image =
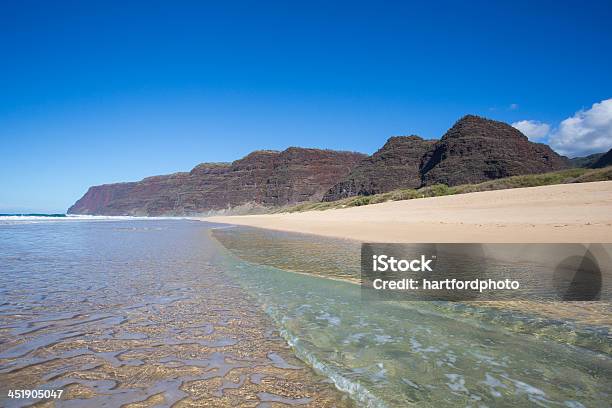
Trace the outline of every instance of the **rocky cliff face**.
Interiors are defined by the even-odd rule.
[[[72,214],[129,215],[171,215],[198,214],[229,209],[278,206],[311,200],[319,200],[339,177],[343,177],[366,156],[358,153],[313,149],[290,148],[282,152],[272,151],[256,151],[243,158],[232,163],[203,163],[188,172],[146,178],[138,182],[110,184],[91,187],[84,196],[67,211]]]
[[[366,156],[359,153],[341,153],[329,150],[303,149],[293,147],[286,150],[278,157],[273,174],[266,181],[265,196],[263,202],[265,206],[275,206],[313,200],[320,201],[327,190],[340,178],[344,177]]]
[[[346,178],[332,187],[323,197],[323,201],[332,201],[356,195],[370,195],[389,191],[400,188],[418,188],[421,184],[421,175],[419,169],[422,157],[434,147],[435,141],[425,140],[417,136],[397,136],[390,138],[382,148],[356,166]]]
[[[570,167],[569,160],[553,152],[547,145],[530,142],[521,132],[507,124],[471,115],[468,115],[459,120],[439,141],[424,140],[416,136],[391,138],[381,149],[355,167],[346,179],[335,185],[327,192],[323,199],[329,201],[359,195],[367,195],[390,191],[399,188],[418,188],[423,186],[442,183],[450,186],[462,184],[476,183],[488,180],[516,175],[541,173]]]
[[[572,165],[568,159],[553,152],[547,145],[530,142],[521,132],[507,124],[475,116],[469,115],[459,120],[439,141],[424,140],[417,136],[391,137],[380,150],[368,157],[359,153],[291,147],[282,152],[272,151],[256,151],[232,163],[203,163],[188,172],[146,178],[138,182],[111,184],[91,187],[67,212],[74,214],[134,215],[165,215],[198,214],[230,210],[234,213],[293,204],[306,201],[331,201],[351,196],[376,194],[399,188],[414,188],[441,183],[451,186],[484,181],[509,176],[540,173],[568,168]],[[611,152],[597,160],[599,166],[609,165]]]
[[[568,159],[555,153],[548,145],[530,142],[520,131],[505,123],[491,120],[471,115],[460,119],[422,159],[421,163],[422,185],[429,185],[441,183],[451,186],[462,184],[477,183],[492,179],[518,175],[541,173],[563,169],[571,166]]]

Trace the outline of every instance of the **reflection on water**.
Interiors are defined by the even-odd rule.
[[[246,227],[229,227],[213,229],[213,236],[240,258],[256,264],[269,265],[282,270],[321,276],[331,279],[343,280],[360,283],[360,245],[357,241],[324,238],[303,234],[290,233]]]
[[[256,264],[272,266],[279,269],[356,283],[360,284],[360,268],[361,244],[356,241],[320,237],[304,234],[289,233],[246,227],[213,229],[213,236],[234,254],[240,258]],[[573,323],[575,327],[582,327],[608,330],[612,328],[612,304],[608,302],[540,302],[524,300],[520,301],[501,301],[471,302],[470,306],[478,306],[523,312],[555,320],[561,320]],[[449,305],[449,307],[461,308],[461,305]],[[473,308],[475,312],[482,314],[484,312]]]
[[[81,221],[0,225],[0,399],[0,406],[27,406],[37,401],[6,399],[8,389],[64,389],[61,407],[97,406],[128,407],[163,406],[263,407],[278,404],[305,406],[346,406],[350,402],[324,377],[316,374],[295,357],[263,311],[221,268],[217,244],[212,243],[208,234],[211,224],[186,221]],[[41,406],[52,406],[53,401],[39,402]]]
[[[227,271],[259,300],[281,328],[281,332],[294,348],[298,356],[332,379],[336,385],[362,404],[372,406],[491,406],[606,406],[612,394],[612,340],[609,334],[610,305],[604,303],[544,304],[537,302],[503,302],[480,304],[429,302],[362,302],[359,286],[353,283],[359,275],[359,244],[303,235],[279,233],[248,228],[225,228],[214,230],[214,236],[242,260],[229,256],[225,259]]]

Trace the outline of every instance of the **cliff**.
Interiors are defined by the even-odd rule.
[[[417,136],[396,136],[389,139],[382,148],[356,166],[346,178],[332,187],[323,197],[323,201],[334,201],[339,199],[357,195],[371,195],[389,191],[400,188],[418,188],[421,184],[421,176],[419,168],[422,157],[434,146],[435,141],[425,140]]]
[[[315,149],[290,148],[282,152],[272,151],[257,151],[231,163],[202,163],[189,172],[184,172],[168,175],[149,177],[137,182],[109,184],[92,187],[68,210],[69,214],[115,215],[184,215],[233,210],[240,208],[272,207],[312,200],[320,200],[323,195],[334,183],[337,177],[343,177],[366,156],[358,153]]]
[[[311,201],[332,201],[351,196],[377,194],[400,188],[415,188],[442,183],[450,186],[480,182],[503,177],[541,173],[592,163],[596,156],[571,161],[551,150],[549,146],[532,142],[518,130],[508,124],[471,115],[467,115],[458,121],[437,141],[425,140],[417,136],[399,136],[390,138],[383,147],[369,157],[359,153],[291,147],[281,152],[265,150],[253,152],[241,159],[230,163],[203,163],[188,172],[146,178],[138,182],[110,184],[93,187],[67,211],[72,214],[131,215],[182,215],[226,212],[241,213]],[[599,157],[592,167],[609,165],[611,152]]]
[[[391,138],[381,149],[357,165],[346,178],[332,187],[322,199],[326,202],[357,195],[368,195],[391,191],[400,188],[415,188],[435,184],[446,184],[450,186],[462,184],[477,183],[488,180],[516,175],[541,173],[563,169],[571,166],[570,160],[554,152],[547,145],[530,142],[520,131],[505,123],[491,120],[468,114],[455,123],[439,141],[424,140],[417,136]]]
[[[549,172],[571,167],[568,159],[555,153],[548,145],[532,142],[518,130],[508,124],[471,115],[467,115],[455,123],[428,154],[424,156],[421,162],[422,184],[427,185],[442,183],[450,186],[462,184],[477,183],[487,180],[511,176]]]

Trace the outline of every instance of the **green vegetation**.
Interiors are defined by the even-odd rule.
[[[600,169],[575,168],[554,172],[539,174],[510,177],[488,181],[476,184],[469,184],[450,187],[444,184],[438,184],[418,189],[399,189],[384,193],[366,196],[357,196],[331,202],[308,202],[289,207],[281,208],[273,212],[300,212],[305,211],[335,209],[375,204],[390,201],[396,201],[476,192],[518,188],[543,186],[560,184],[579,183],[612,180],[612,166]]]

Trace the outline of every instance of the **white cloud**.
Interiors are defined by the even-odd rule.
[[[549,136],[549,143],[552,148],[560,153],[571,157],[588,155],[589,154],[608,151],[612,146],[612,99],[607,99],[598,103],[594,103],[590,109],[579,111],[572,116],[562,121],[559,127]]]
[[[531,140],[539,140],[547,136],[550,130],[550,125],[542,122],[531,120],[523,120],[516,122],[512,123],[512,126],[519,130]]]
[[[509,110],[515,110],[519,108],[519,105],[515,103],[513,103],[509,105]]]

